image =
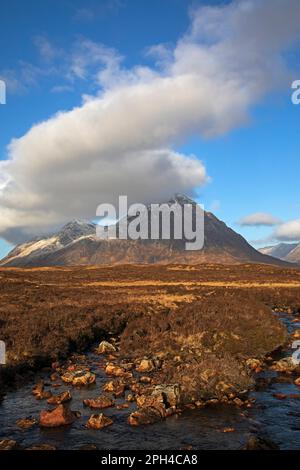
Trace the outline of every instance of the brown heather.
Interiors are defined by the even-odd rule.
[[[279,268],[262,265],[237,265],[233,266],[211,265],[158,265],[145,266],[124,265],[118,266],[19,269],[15,268],[0,268],[0,339],[6,341],[8,356],[8,365],[2,369],[2,377],[6,383],[15,376],[15,372],[38,367],[57,359],[66,357],[75,351],[82,351],[101,339],[107,339],[112,335],[120,337],[120,355],[125,358],[157,357],[163,360],[163,367],[152,375],[155,383],[180,383],[188,401],[210,395],[213,389],[215,396],[224,387],[232,387],[241,391],[250,387],[252,380],[245,366],[246,358],[261,358],[273,351],[285,342],[287,333],[271,312],[271,307],[300,310],[300,270]]]

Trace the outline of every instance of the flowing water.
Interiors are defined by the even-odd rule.
[[[96,397],[100,394],[102,385],[107,382],[107,376],[96,364],[100,357],[90,353],[85,361],[97,375],[96,384],[87,388],[75,389],[65,384],[56,389],[56,394],[72,388],[71,410],[80,410],[82,416],[72,425],[59,428],[43,429],[36,425],[29,429],[20,429],[16,424],[17,420],[31,415],[38,419],[40,410],[50,408],[44,400],[38,401],[31,393],[33,385],[41,379],[49,380],[49,374],[39,373],[33,382],[27,384],[15,391],[9,392],[0,404],[0,439],[15,439],[23,448],[42,443],[47,443],[59,449],[76,449],[93,444],[99,449],[183,449],[191,446],[194,449],[241,449],[252,435],[265,436],[279,445],[281,449],[300,449],[300,399],[294,398],[279,399],[274,397],[273,393],[292,394],[300,394],[300,388],[292,383],[280,383],[280,373],[267,370],[259,374],[258,381],[264,385],[250,395],[256,398],[255,406],[249,409],[227,406],[213,406],[202,409],[186,411],[180,415],[176,415],[153,425],[133,427],[127,423],[127,417],[134,409],[134,403],[127,409],[120,410],[113,408],[104,409],[104,414],[112,418],[113,425],[101,430],[89,430],[84,424],[93,411],[82,406],[83,399]],[[290,332],[300,327],[300,324],[294,323],[291,315],[281,314],[280,317]],[[295,351],[288,350],[280,353],[276,359],[290,355]],[[116,403],[124,403],[124,398],[116,400]]]

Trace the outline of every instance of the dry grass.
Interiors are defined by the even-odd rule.
[[[267,306],[300,309],[300,270],[250,265],[239,266],[201,265],[184,267],[180,265],[138,266],[125,265],[119,266],[60,268],[38,268],[30,269],[0,268],[0,339],[5,341],[7,345],[9,364],[14,367],[19,365],[36,366],[57,358],[68,356],[71,352],[84,350],[97,340],[113,335],[121,335],[122,355],[165,354],[166,358],[179,354],[186,357],[186,368],[175,370],[172,365],[167,369],[165,380],[182,376],[182,382],[188,369],[200,377],[196,370],[202,370],[207,362],[216,365],[223,361],[227,376],[231,364],[240,364],[240,358],[263,355],[275,348],[284,340],[284,331],[272,315]],[[244,375],[240,372],[236,375],[240,377]]]

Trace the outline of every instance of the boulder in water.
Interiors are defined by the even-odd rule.
[[[116,376],[117,377],[130,378],[132,377],[132,373],[128,371],[127,372],[124,368],[114,364],[110,363],[106,365],[105,372],[108,375]]]
[[[35,451],[55,451],[56,449],[56,447],[49,444],[43,443],[39,444],[37,444],[32,446],[28,448],[26,448],[26,450]]]
[[[24,429],[28,429],[35,425],[37,423],[36,419],[30,416],[30,417],[20,419],[16,422],[17,426],[18,426]]]
[[[13,450],[17,448],[17,442],[15,440],[3,439],[5,440],[0,440],[0,451],[5,450]]]
[[[289,373],[295,371],[299,366],[293,359],[292,357],[287,357],[282,359],[272,364],[271,369],[276,371],[278,372],[282,372]]]
[[[96,351],[100,354],[108,354],[116,352],[116,350],[115,346],[110,343],[106,341],[102,341],[99,345]]]
[[[300,377],[298,378],[294,381],[295,385],[299,386],[300,388]]]
[[[54,395],[47,400],[47,403],[53,405],[57,405],[70,401],[72,398],[70,391],[65,391],[58,395],[54,396]]]
[[[133,426],[137,426],[149,424],[152,424],[161,420],[162,416],[160,412],[157,408],[145,407],[144,407],[130,414],[128,418],[128,423]]]
[[[124,383],[117,380],[115,380],[107,383],[103,386],[103,390],[106,392],[112,393],[116,398],[120,398],[120,397],[124,396],[125,390],[125,385]]]
[[[138,366],[136,368],[137,372],[141,372],[142,373],[146,372],[150,372],[154,370],[155,368],[154,362],[150,359],[142,359]]]
[[[93,409],[102,409],[114,406],[114,401],[110,398],[104,395],[100,395],[100,396],[94,399],[87,399],[83,400],[83,404]]]
[[[245,450],[279,450],[279,446],[275,443],[269,439],[260,437],[258,436],[251,436],[248,440],[248,441],[244,449]]]
[[[113,421],[102,413],[100,414],[95,414],[91,415],[86,424],[86,428],[87,427],[91,429],[95,429],[98,430],[113,424]]]
[[[76,418],[76,414],[70,410],[68,406],[64,404],[60,404],[53,410],[42,410],[40,414],[40,419],[39,423],[41,427],[57,427],[72,424]]]

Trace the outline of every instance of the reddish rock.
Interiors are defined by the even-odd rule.
[[[59,379],[59,377],[58,373],[55,372],[50,375],[50,379],[51,381],[55,381]]]
[[[141,378],[139,379],[141,383],[143,383],[147,384],[151,383],[151,378],[147,376],[141,376],[143,377],[139,377]]]
[[[132,377],[132,373],[125,370],[124,368],[111,363],[110,363],[106,366],[105,371],[105,373],[108,375],[116,376],[117,377],[130,378]]]
[[[117,398],[124,396],[125,390],[125,384],[121,382],[117,381],[110,381],[103,386],[103,390],[106,392],[113,393],[113,395]]]
[[[113,361],[117,359],[117,355],[113,354],[110,354],[106,357],[111,361]]]
[[[272,364],[271,369],[276,371],[281,372],[289,373],[294,371],[300,366],[296,363],[295,363],[292,357],[286,357],[288,358],[284,358]]]
[[[71,383],[71,385],[74,379],[75,375],[75,373],[73,372],[65,372],[61,377],[62,381],[66,383]]]
[[[131,414],[128,420],[129,424],[136,426],[143,424],[151,424],[154,422],[172,415],[177,412],[176,406],[179,401],[177,394],[177,386],[157,386],[151,394],[137,396],[136,400],[139,410]],[[193,405],[195,409],[197,406]]]
[[[89,399],[83,400],[83,404],[93,409],[102,409],[114,406],[114,401],[110,398],[104,395],[102,395],[94,399]]]
[[[32,394],[34,395],[37,400],[47,399],[51,397],[52,396],[52,392],[50,391],[45,391],[44,388],[44,384],[42,381],[34,386],[32,390]]]
[[[39,423],[41,427],[57,427],[71,424],[75,421],[76,417],[75,413],[70,410],[68,406],[64,404],[60,404],[53,410],[45,410],[41,411],[40,415],[40,419]]]
[[[287,398],[287,395],[282,393],[273,393],[273,396],[278,399],[281,400],[283,400]]]
[[[90,372],[88,372],[78,375],[76,375],[73,380],[72,385],[77,386],[84,386],[93,384],[96,380],[96,376],[95,374]]]
[[[26,450],[35,451],[55,451],[56,449],[56,447],[48,444],[46,444],[40,443],[42,444],[37,444],[32,446],[28,448],[26,448]]]
[[[0,440],[0,451],[5,450],[12,450],[17,448],[17,442],[13,440],[5,439],[4,440]]]
[[[188,409],[192,410],[196,409],[196,405],[193,403],[188,403],[184,405],[184,409]]]
[[[250,359],[247,359],[246,363],[249,368],[250,369],[258,373],[260,370],[261,372],[262,361],[258,360],[260,359],[248,358]]]
[[[70,401],[72,398],[72,396],[70,392],[69,391],[65,391],[60,394],[59,395],[50,397],[47,401],[47,403],[53,405],[57,405]]]
[[[102,341],[99,345],[96,351],[100,354],[104,354],[116,352],[116,348],[110,343],[106,341]]]
[[[300,339],[300,329],[296,329],[293,334],[294,335],[292,335],[294,339]]]
[[[142,394],[143,393],[145,388],[141,383],[137,383],[133,382],[134,383],[131,383],[130,387],[131,391],[138,394]]]
[[[173,384],[169,385],[157,385],[152,393],[152,395],[154,395],[158,394],[158,395],[162,394],[164,398],[164,401],[167,407],[171,406],[175,406],[179,404],[180,402],[180,388],[178,384]]]
[[[37,395],[36,398],[41,400],[44,399],[48,399],[52,397],[52,393],[49,389],[48,391],[44,391],[39,397]]]
[[[103,389],[104,391],[112,393],[114,391],[117,384],[118,383],[114,381],[110,381],[105,384],[104,383]]]
[[[207,400],[206,401],[206,405],[208,406],[212,406],[217,405],[221,402],[216,398],[211,399]]]
[[[95,414],[91,415],[86,424],[86,428],[87,427],[91,429],[95,429],[98,430],[113,424],[113,421],[109,418],[103,414],[102,413],[100,414]]]
[[[122,367],[127,371],[131,371],[133,369],[134,363],[122,363]]]
[[[17,426],[18,426],[24,429],[28,429],[35,425],[37,422],[35,418],[31,417],[27,417],[27,418],[20,419],[16,422]]]
[[[205,406],[205,401],[204,401],[199,400],[195,402],[196,407],[199,408],[204,408]]]
[[[150,372],[154,370],[155,368],[154,362],[151,360],[147,359],[143,359],[136,368],[137,371],[140,372]]]
[[[275,443],[265,438],[262,438],[258,436],[251,436],[243,449],[248,450],[254,451],[261,450],[279,450],[279,446]]]
[[[88,371],[80,370],[78,371],[69,371],[62,375],[61,378],[65,383],[70,383],[75,386],[84,386],[89,385],[96,382],[96,375]]]
[[[233,399],[233,404],[239,407],[241,407],[245,404],[244,403],[240,398],[237,397]]]
[[[138,407],[144,409],[149,408],[153,408],[157,410],[162,418],[166,416],[166,407],[164,403],[164,398],[162,394],[158,394],[154,396],[152,395],[147,395],[137,396],[136,402]]]
[[[141,408],[138,410],[130,414],[128,418],[128,423],[133,426],[137,426],[149,424],[152,424],[161,420],[163,418],[162,417],[159,411],[155,408],[152,408],[149,407],[145,408]]]
[[[230,427],[227,427],[221,430],[223,431],[220,432],[226,433],[230,433],[235,432],[235,429]]]
[[[165,413],[165,417],[168,417],[173,415],[177,413],[178,414],[181,410],[178,409],[174,406],[170,406],[172,407],[167,408]]]
[[[119,404],[115,407],[119,410],[120,409],[125,409],[129,408],[129,404],[128,403],[124,403],[123,404]]]
[[[42,382],[40,382],[34,386],[32,390],[32,394],[37,397],[38,396],[39,396],[43,393],[44,389],[44,383]]]

